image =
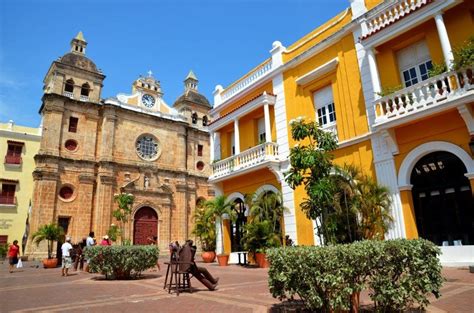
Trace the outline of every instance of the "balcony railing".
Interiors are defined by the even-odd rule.
[[[5,164],[20,165],[22,162],[22,158],[21,156],[11,155],[6,155],[5,158]]]
[[[270,59],[256,68],[246,76],[240,80],[225,89],[222,93],[222,101],[224,101],[232,96],[241,90],[255,81],[266,73],[271,70],[272,66],[272,60]]]
[[[0,205],[12,205],[12,206],[17,204],[16,196],[6,196],[0,195]]]
[[[89,97],[84,95],[80,95],[80,101],[89,101]]]
[[[257,165],[266,161],[273,161],[278,160],[278,144],[271,142],[267,142],[269,143],[264,143],[249,149],[239,154],[214,163],[212,166],[213,173],[210,179],[214,179],[228,175],[234,172],[240,171]]]
[[[474,87],[473,68],[469,67],[458,71],[452,71],[430,78],[419,83],[396,92],[376,100],[373,103],[376,114],[375,125],[378,125],[399,119],[435,107],[441,106],[463,97],[474,94]]]
[[[369,36],[375,33],[389,25],[392,24],[407,15],[408,15],[426,5],[432,1],[426,0],[399,0],[397,1],[388,2],[382,6],[367,18],[367,30],[363,37]]]
[[[73,98],[74,98],[73,92],[64,91],[63,94],[63,95],[72,99]]]

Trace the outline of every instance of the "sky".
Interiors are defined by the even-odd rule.
[[[0,0],[0,122],[4,123],[11,120],[20,125],[36,127],[40,124],[39,110],[41,103],[43,80],[52,62],[70,50],[70,41],[81,30],[88,43],[86,54],[106,76],[101,98],[113,97],[120,93],[130,93],[132,81],[151,70],[155,79],[160,80],[165,102],[170,105],[184,92],[183,80],[191,69],[199,79],[199,91],[213,103],[212,93],[216,85],[227,86],[269,57],[272,43],[277,40],[288,46],[349,6],[349,0],[159,0],[155,1],[133,0]]]

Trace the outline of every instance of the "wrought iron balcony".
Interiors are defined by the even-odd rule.
[[[13,165],[21,165],[22,161],[22,157],[18,155],[7,155],[6,154],[4,163],[6,164]]]
[[[268,162],[278,161],[278,144],[271,142],[267,142],[246,150],[239,154],[214,163],[212,165],[212,170],[213,172],[209,180],[215,181],[227,176],[232,176],[235,174],[240,174],[264,164]]]
[[[373,103],[376,115],[374,127],[383,126],[394,126],[409,120],[415,119],[425,115],[444,110],[474,100],[474,85],[473,68],[469,67],[458,71],[452,71],[430,78],[412,86],[405,88],[394,93],[375,100]]]

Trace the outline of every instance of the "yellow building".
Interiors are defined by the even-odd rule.
[[[15,125],[12,120],[7,123],[0,123],[0,154],[4,159],[0,173],[0,184],[1,188],[0,203],[0,243],[11,243],[17,239],[21,245],[26,228],[29,210],[33,193],[33,178],[32,173],[35,167],[34,157],[39,149],[41,137],[41,128],[34,128]]]
[[[444,262],[474,261],[474,210],[471,191],[474,184],[474,163],[470,146],[474,148],[474,122],[472,114],[474,95],[472,67],[453,71],[453,47],[459,47],[474,34],[473,3],[468,1],[411,0],[403,1],[350,0],[350,7],[288,47],[276,41],[270,51],[270,58],[227,87],[217,86],[214,92],[214,105],[210,127],[213,171],[210,181],[220,193],[239,203],[240,217],[233,225],[228,225],[224,238],[224,249],[228,252],[239,250],[238,240],[245,217],[244,194],[267,191],[282,191],[285,206],[290,209],[284,216],[285,234],[301,245],[314,245],[319,240],[314,231],[314,222],[307,219],[299,206],[305,196],[303,187],[292,190],[284,181],[283,174],[288,168],[289,149],[295,144],[290,135],[289,121],[300,116],[318,121],[322,128],[338,135],[338,149],[334,152],[336,164],[353,163],[391,191],[394,222],[386,238],[426,238],[442,246]],[[427,72],[433,64],[447,64],[447,72],[431,78]],[[398,90],[388,95],[388,89]]]

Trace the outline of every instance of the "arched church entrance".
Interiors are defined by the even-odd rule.
[[[150,244],[149,238],[153,238],[157,237],[158,231],[158,217],[156,211],[150,207],[142,207],[135,213],[134,218],[134,230],[133,243],[139,245],[145,245]]]
[[[231,223],[230,231],[231,245],[231,252],[243,251],[243,247],[241,243],[241,240],[244,234],[244,227],[247,222],[247,217],[245,214],[245,209],[246,211],[245,205],[242,199],[238,198],[234,201],[234,209],[236,212],[236,217],[237,217],[235,221]]]
[[[415,165],[411,173],[410,182],[413,186],[412,191],[418,232],[420,237],[427,239],[438,245],[474,245],[474,210],[470,182],[464,175],[467,171],[462,161],[454,154],[442,151],[438,151],[425,155]]]

